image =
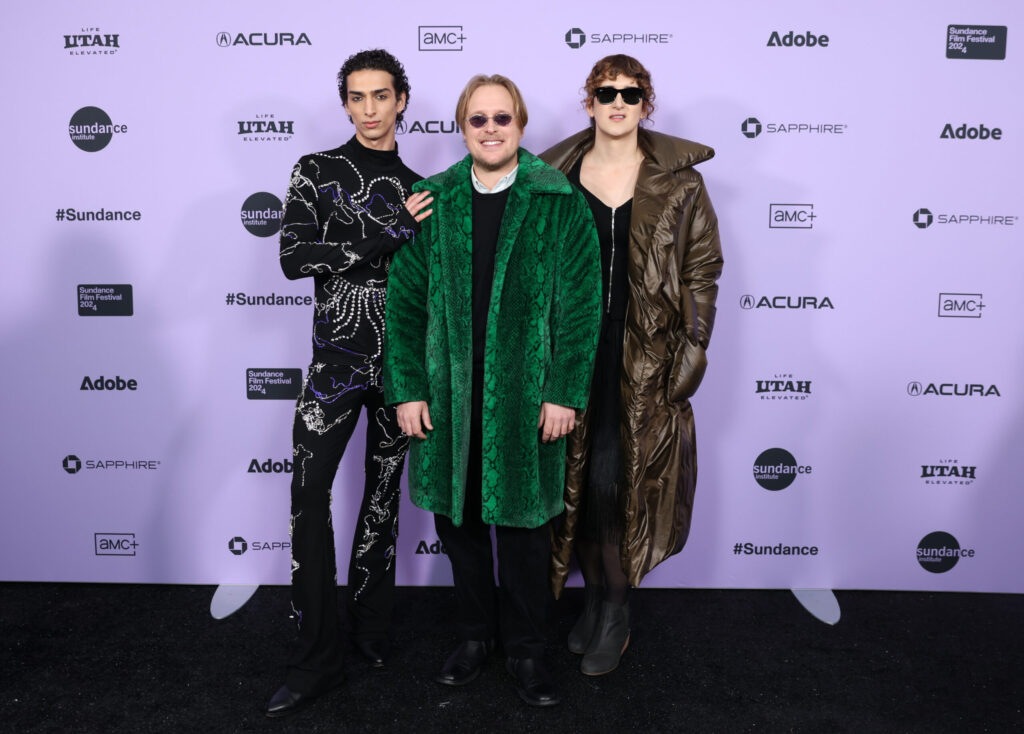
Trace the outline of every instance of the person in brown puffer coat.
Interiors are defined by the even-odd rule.
[[[554,531],[551,583],[557,599],[566,582],[572,550],[576,551],[585,582],[585,611],[569,634],[569,649],[582,655],[581,672],[598,676],[614,670],[629,643],[628,587],[637,586],[652,568],[681,550],[689,533],[696,479],[697,459],[693,415],[689,400],[699,386],[707,364],[706,351],[714,323],[718,279],[723,265],[717,218],[700,174],[692,167],[714,156],[710,147],[642,128],[654,109],[650,74],[637,59],[621,54],[598,60],[587,79],[584,105],[592,125],[549,149],[540,157],[563,172],[584,194],[594,215],[602,247],[602,328],[589,402],[568,442],[564,521]]]

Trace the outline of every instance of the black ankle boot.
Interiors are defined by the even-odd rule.
[[[596,676],[603,675],[612,671],[617,667],[622,655],[628,646],[630,636],[628,603],[618,605],[608,602],[601,603],[600,618],[596,629],[581,663],[581,672],[587,675]]]
[[[585,596],[583,612],[568,635],[568,648],[572,653],[579,654],[585,653],[597,627],[604,591],[603,587],[598,585],[587,585],[584,590]]]

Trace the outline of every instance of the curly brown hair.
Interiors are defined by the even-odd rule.
[[[602,80],[623,76],[633,78],[643,93],[643,105],[645,119],[650,120],[655,109],[654,101],[655,95],[649,71],[634,57],[623,54],[615,54],[604,57],[595,63],[585,83],[584,91],[585,93],[584,106],[593,103],[596,89],[600,86]]]

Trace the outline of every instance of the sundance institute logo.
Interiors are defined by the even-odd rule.
[[[917,559],[922,568],[932,573],[943,573],[952,569],[961,558],[972,558],[976,555],[974,549],[962,548],[956,538],[947,532],[937,531],[925,536],[920,542],[917,548]]]

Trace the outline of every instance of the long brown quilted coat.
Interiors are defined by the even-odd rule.
[[[697,470],[697,459],[693,416],[689,400],[699,386],[707,364],[706,353],[714,322],[717,285],[723,263],[716,216],[702,178],[693,166],[714,156],[714,150],[701,144],[640,129],[640,144],[645,153],[633,197],[628,271],[630,300],[627,314],[621,384],[623,419],[621,428],[626,488],[624,494],[625,532],[620,552],[623,568],[631,585],[637,586],[650,570],[682,549],[690,529]],[[551,581],[556,598],[564,587],[579,516],[578,512],[590,437],[586,413],[569,438],[566,473],[565,518],[554,539]],[[592,144],[593,132],[585,129],[540,155],[542,159],[566,173]]]

